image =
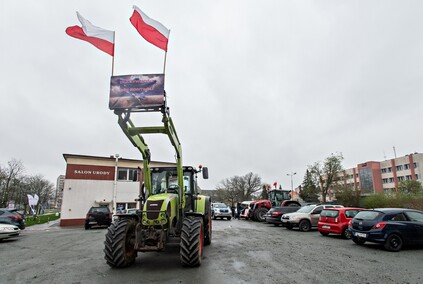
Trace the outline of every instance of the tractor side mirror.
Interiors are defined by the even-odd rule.
[[[207,167],[203,167],[202,170],[203,179],[208,179],[208,168]]]

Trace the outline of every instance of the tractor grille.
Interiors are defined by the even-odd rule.
[[[163,202],[163,200],[157,200],[153,201],[149,200],[147,202],[147,218],[150,220],[156,219],[160,216],[159,215]]]

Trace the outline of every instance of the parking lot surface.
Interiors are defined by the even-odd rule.
[[[205,247],[202,266],[195,268],[183,268],[180,264],[178,247],[172,247],[163,253],[139,253],[134,266],[122,269],[111,269],[104,260],[103,245],[106,229],[94,229],[85,231],[83,227],[61,228],[56,225],[35,227],[23,231],[19,239],[3,241],[0,245],[1,268],[0,273],[0,283],[423,283],[423,247],[407,248],[397,253],[387,252],[380,246],[375,244],[357,245],[350,240],[344,240],[337,236],[322,237],[316,230],[309,232],[292,231],[266,224],[242,220],[214,220],[213,225],[213,237],[211,246]]]

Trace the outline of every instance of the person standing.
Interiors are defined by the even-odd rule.
[[[239,221],[240,217],[242,208],[241,207],[241,203],[239,202],[237,202],[237,212],[236,217]]]

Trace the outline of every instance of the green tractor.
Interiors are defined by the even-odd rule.
[[[203,250],[203,245],[210,245],[212,238],[211,203],[210,197],[198,194],[197,179],[197,174],[202,173],[203,178],[208,179],[208,168],[200,166],[198,170],[190,166],[182,166],[182,155],[181,146],[167,108],[161,108],[163,126],[149,127],[135,127],[130,118],[131,111],[114,110],[118,117],[118,122],[123,131],[130,140],[140,151],[143,157],[143,175],[144,179],[139,200],[140,206],[135,214],[118,214],[118,219],[110,225],[106,234],[104,253],[107,264],[114,268],[126,267],[134,263],[138,252],[157,251],[164,251],[167,245],[174,244],[180,244],[180,259],[183,266],[192,267],[201,265]],[[156,133],[167,134],[176,152],[177,167],[150,167],[150,151],[141,134],[154,134]]]

